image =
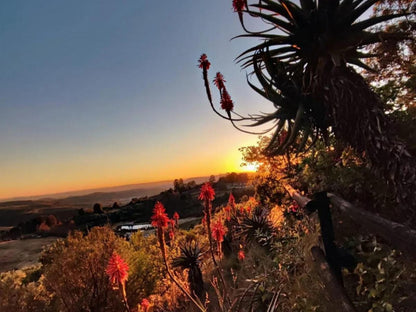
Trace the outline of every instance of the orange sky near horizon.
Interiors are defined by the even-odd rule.
[[[14,175],[5,183],[0,181],[0,199],[42,195],[107,187],[170,180],[181,178],[185,179],[194,177],[214,175],[232,172],[253,171],[254,167],[241,167],[242,157],[239,147],[256,144],[257,138],[253,136],[243,144],[236,144],[216,151],[210,148],[197,153],[198,157],[191,154],[181,160],[180,153],[172,153],[171,157],[165,159],[166,155],[157,153],[150,156],[153,160],[143,161],[138,161],[133,157],[138,154],[133,152],[119,159],[115,159],[113,154],[101,155],[101,159],[67,159],[65,163],[58,161],[45,163],[39,162],[35,169],[31,163],[29,167],[21,164],[19,172],[14,171]],[[16,180],[11,180],[14,176]],[[142,155],[147,157],[150,155]]]

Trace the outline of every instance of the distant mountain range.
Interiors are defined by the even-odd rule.
[[[76,214],[78,209],[91,209],[95,203],[99,203],[103,206],[110,206],[115,202],[124,205],[130,202],[132,198],[137,198],[156,195],[163,191],[173,187],[173,181],[160,181],[158,182],[144,183],[102,188],[43,195],[39,196],[22,197],[6,199],[0,201],[0,227],[7,227],[16,226],[19,222],[26,221],[40,215],[44,215],[55,214],[61,221]],[[208,181],[209,177],[193,177],[195,178],[184,179],[184,182],[194,181],[198,184]],[[217,178],[224,175],[218,175]]]
[[[33,196],[21,196],[17,197],[0,199],[0,203],[3,202],[17,201],[28,200],[47,200],[67,198],[70,200],[68,197],[80,197],[79,199],[83,199],[81,197],[92,198],[95,196],[99,197],[104,193],[128,192],[143,191],[159,190],[159,192],[168,188],[173,187],[173,180],[166,180],[164,181],[151,182],[108,187],[98,188],[65,192],[56,193]],[[195,177],[184,179],[184,182],[188,182],[194,180],[198,184],[206,181],[210,178],[207,175],[202,177]],[[225,174],[216,175],[216,178],[223,176]],[[156,194],[152,192],[148,195],[153,195]],[[104,196],[105,198],[112,195]],[[120,195],[126,195],[125,193]],[[146,194],[140,196],[146,196]]]

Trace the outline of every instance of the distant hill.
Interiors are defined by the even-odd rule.
[[[75,215],[80,208],[89,209],[93,207],[94,203],[99,203],[104,206],[110,206],[115,202],[122,204],[130,202],[132,198],[137,198],[156,195],[165,190],[173,187],[173,181],[158,181],[160,182],[145,183],[119,186],[85,190],[46,195],[31,197],[22,197],[11,200],[0,202],[0,227],[16,226],[18,223],[26,221],[40,215],[46,215],[53,214],[62,220]],[[194,180],[198,184],[207,181],[209,177],[196,177],[183,180],[186,182]]]
[[[140,189],[136,189],[114,192],[98,192],[77,196],[71,196],[64,198],[57,199],[53,198],[45,198],[34,200],[23,200],[0,202],[0,226],[16,226],[19,222],[23,222],[40,215],[47,215],[52,214],[56,215],[59,219],[63,220],[76,214],[79,208],[89,209],[93,207],[94,203],[99,203],[105,206],[110,206],[116,201],[123,204],[128,203],[132,198],[136,198],[155,195],[167,188],[162,185],[160,186]]]
[[[112,193],[124,191],[131,191],[141,189],[141,190],[156,189],[167,189],[173,186],[173,180],[165,180],[163,181],[151,182],[108,187],[90,189],[73,191],[39,195],[35,196],[21,196],[17,197],[0,199],[0,203],[5,202],[17,201],[28,200],[35,200],[46,199],[44,200],[60,199],[69,197],[89,195],[93,193]],[[200,177],[193,177],[184,179],[184,182],[188,182],[194,180],[198,184],[206,181],[210,178],[207,176]],[[224,174],[218,174],[216,178],[224,176]]]

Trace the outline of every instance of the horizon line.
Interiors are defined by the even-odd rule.
[[[61,192],[40,194],[38,195],[23,195],[10,197],[0,198],[0,202],[5,202],[23,200],[37,200],[49,198],[56,199],[52,196],[66,196],[71,198],[71,193],[85,193],[83,194],[76,194],[72,195],[73,196],[78,196],[87,195],[96,192],[105,192],[104,190],[108,189],[117,188],[122,188],[126,187],[160,183],[172,182],[176,179],[166,179],[162,180],[158,180],[146,182],[140,182],[127,184],[107,186],[99,187],[95,187],[84,189],[78,189],[65,191]],[[179,179],[188,180],[200,178],[208,177],[211,175],[202,175],[200,176],[196,176],[181,178]],[[231,172],[223,173],[211,174],[217,176],[225,175],[233,172],[238,173],[250,173],[250,171],[240,171],[236,172],[235,171]],[[129,189],[126,189],[127,192]]]

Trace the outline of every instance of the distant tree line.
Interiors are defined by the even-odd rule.
[[[173,183],[173,191],[181,193],[185,191],[189,190],[197,186],[196,182],[193,180],[185,184],[182,178],[178,178],[180,179],[175,179]]]

